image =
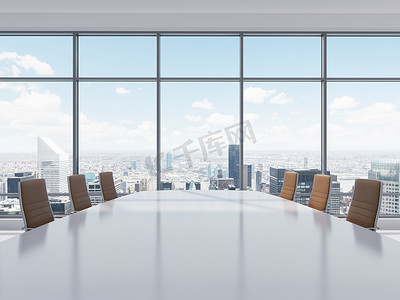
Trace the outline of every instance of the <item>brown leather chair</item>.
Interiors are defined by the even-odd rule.
[[[285,172],[283,185],[282,188],[280,195],[280,197],[284,198],[288,200],[293,200],[296,189],[297,183],[297,178],[298,174],[295,172]]]
[[[366,228],[374,230],[377,228],[376,226],[379,215],[382,195],[382,184],[380,181],[364,179],[356,179],[355,184],[351,205],[348,213],[347,220],[348,221]]]
[[[104,172],[99,174],[100,178],[100,183],[101,189],[103,196],[104,201],[107,201],[115,199],[118,197],[115,188],[112,172]]]
[[[48,223],[54,221],[54,217],[52,212],[48,198],[45,181],[44,179],[34,179],[20,182],[19,190],[20,206],[24,221],[24,225],[26,230],[32,229]]]
[[[331,177],[328,175],[322,175],[318,174],[314,176],[314,179],[313,186],[308,206],[310,207],[320,211],[326,211],[326,209],[328,201],[330,195],[331,181]]]
[[[72,203],[75,211],[79,211],[83,210],[92,206],[91,203],[89,195],[87,189],[85,177],[84,175],[72,175],[68,177],[69,188],[69,192]]]

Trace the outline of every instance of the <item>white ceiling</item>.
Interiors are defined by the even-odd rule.
[[[78,0],[58,1],[56,0],[0,0],[1,12],[63,12],[108,13],[112,12],[121,13],[217,13],[400,13],[400,1],[396,0],[202,0],[198,1],[186,0]]]
[[[0,0],[0,31],[396,31],[400,32],[400,0],[263,0],[202,0],[198,1],[186,0],[73,0],[66,1],[48,0]]]

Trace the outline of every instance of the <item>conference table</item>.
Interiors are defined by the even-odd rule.
[[[400,246],[398,242],[340,219],[279,197],[259,192],[241,191],[156,191],[136,193],[113,200],[76,213],[10,239],[0,244],[0,299],[174,299],[375,299],[398,299],[400,294]]]

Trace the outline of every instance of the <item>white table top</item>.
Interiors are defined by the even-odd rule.
[[[186,299],[382,299],[398,299],[400,292],[399,282],[400,262],[400,243],[345,221],[286,200],[259,192],[217,191],[163,191],[159,192],[141,192],[99,205],[20,235],[0,244],[0,299],[169,299],[173,300]]]

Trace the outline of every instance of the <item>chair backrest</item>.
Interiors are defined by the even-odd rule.
[[[324,211],[326,210],[327,205],[331,187],[331,177],[328,175],[324,175],[318,174],[313,177],[315,178],[314,179],[313,186],[308,206],[317,210]]]
[[[298,174],[295,172],[285,172],[283,185],[282,188],[280,195],[280,197],[284,198],[288,200],[293,200],[296,189],[297,184],[297,180]]]
[[[103,196],[104,201],[107,201],[115,199],[118,197],[115,188],[112,172],[104,172],[99,174],[100,176],[100,184]]]
[[[70,198],[71,198],[73,205],[75,211],[80,211],[87,208],[92,207],[89,195],[87,189],[85,177],[84,175],[72,175],[68,177],[69,189]]]
[[[351,205],[348,213],[347,220],[348,221],[366,228],[375,228],[378,218],[380,210],[381,201],[382,193],[382,184],[380,181],[364,179],[356,179],[355,184]]]
[[[23,215],[24,223],[26,229],[31,228],[35,228],[48,223],[54,221],[54,217],[52,212],[48,198],[45,181],[44,179],[34,179],[20,182],[19,188],[20,198],[20,203],[21,211]]]

